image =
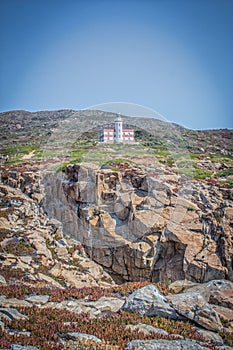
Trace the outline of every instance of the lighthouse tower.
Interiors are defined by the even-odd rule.
[[[114,141],[117,142],[122,142],[123,140],[122,123],[122,119],[119,113],[117,120],[116,118],[115,123],[115,134]]]

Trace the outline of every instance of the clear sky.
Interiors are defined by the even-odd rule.
[[[139,104],[156,110],[168,120],[193,129],[214,128],[233,128],[233,0],[92,0],[0,0],[0,111],[23,109],[31,111],[53,109],[81,109],[101,103],[124,101]]]

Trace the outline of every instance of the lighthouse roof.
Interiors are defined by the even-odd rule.
[[[121,123],[122,119],[122,118],[120,114],[118,114],[117,119],[116,118],[115,122],[120,121]]]

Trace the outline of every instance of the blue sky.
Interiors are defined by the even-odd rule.
[[[0,111],[19,109],[29,110],[82,109],[96,104],[122,101],[146,106],[157,111],[167,119],[193,129],[216,128],[232,128],[233,112],[233,0],[110,0],[106,1],[92,0],[0,0]]]

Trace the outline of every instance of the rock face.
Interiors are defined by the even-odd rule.
[[[233,279],[232,265],[233,245],[230,235],[233,221],[232,197],[227,189],[215,187],[205,182],[194,181],[173,173],[160,165],[152,171],[143,170],[129,163],[122,163],[119,170],[101,169],[97,165],[88,164],[68,166],[66,170],[66,178],[60,178],[50,171],[42,177],[39,169],[18,167],[2,170],[0,188],[1,204],[0,226],[9,233],[1,243],[1,250],[3,266],[14,265],[14,269],[19,269],[28,273],[31,278],[37,272],[36,277],[48,279],[54,278],[54,286],[58,279],[66,280],[68,285],[79,286],[89,284],[98,285],[100,281],[111,281],[112,276],[117,282],[149,280],[153,282],[183,279],[195,282],[205,282],[215,279]],[[22,247],[22,254],[13,255],[13,245]],[[39,270],[40,261],[45,268]],[[62,234],[68,237],[64,241]]]
[[[207,183],[191,180],[181,175],[176,175],[158,164],[157,170],[153,172],[147,172],[127,163],[122,165],[119,171],[108,169],[101,169],[91,164],[68,166],[66,170],[67,180],[58,186],[58,179],[50,175],[51,188],[49,197],[56,198],[58,208],[63,205],[64,210],[55,210],[50,208],[57,219],[63,222],[66,231],[81,242],[89,256],[111,273],[117,281],[130,281],[147,280],[156,281],[186,279],[196,282],[205,282],[214,279],[228,279],[233,280],[232,262],[233,246],[230,236],[233,214],[232,201],[225,190]]]
[[[73,287],[96,286],[114,284],[114,282],[109,274],[103,270],[103,268],[88,257],[81,245],[78,241],[68,237],[64,238],[61,222],[49,218],[42,206],[42,198],[44,198],[44,187],[41,183],[41,175],[39,169],[31,167],[29,169],[19,165],[16,169],[2,167],[0,189],[0,228],[1,232],[0,247],[0,266],[2,271],[5,271],[5,275],[0,276],[0,285],[6,284],[5,277],[12,279],[16,278],[28,283],[50,284],[55,287]]]

